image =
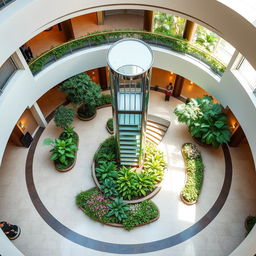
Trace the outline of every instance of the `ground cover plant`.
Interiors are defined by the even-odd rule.
[[[182,191],[181,190],[181,195],[185,201],[190,202],[188,203],[193,203],[197,201],[200,194],[201,189],[203,182],[204,165],[203,164],[201,154],[197,147],[193,144],[191,143],[187,143],[182,146],[182,152],[185,163],[185,165],[187,173],[186,183]]]
[[[128,204],[123,202],[122,198],[109,199],[97,188],[92,188],[92,189],[79,193],[76,197],[76,202],[77,206],[81,208],[85,214],[94,220],[102,223],[115,224],[121,224],[126,230],[130,230],[137,226],[149,223],[157,219],[159,215],[158,207],[151,201],[147,200],[137,204]]]
[[[112,132],[114,131],[113,120],[113,118],[111,118],[107,120],[107,125],[108,129]]]
[[[177,117],[179,122],[187,124],[189,131],[193,137],[199,139],[202,143],[212,145],[217,148],[223,143],[227,143],[230,139],[231,133],[227,124],[227,116],[223,113],[220,104],[213,103],[213,97],[205,95],[201,98],[191,98],[188,103],[179,105],[175,108],[174,112]]]

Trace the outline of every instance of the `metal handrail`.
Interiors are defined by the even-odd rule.
[[[226,65],[223,63],[217,58],[205,50],[183,39],[181,39],[171,36],[155,33],[146,31],[134,30],[110,30],[112,31],[108,31],[94,32],[83,36],[69,41],[55,47],[54,47],[47,51],[43,53],[39,56],[32,60],[29,64],[30,67],[39,60],[45,56],[46,56],[52,52],[61,48],[64,46],[68,46],[68,52],[64,53],[63,56],[67,53],[72,53],[72,49],[70,46],[72,43],[77,42],[83,39],[88,39],[99,36],[111,35],[115,36],[115,32],[117,37],[120,32],[120,37],[122,36],[121,34],[126,34],[130,33],[134,35],[133,36],[137,34],[139,36],[145,34],[151,35],[156,37],[156,40],[160,38],[165,39],[169,39],[177,41],[183,43],[192,48],[208,56],[220,65],[224,67],[225,69]],[[58,58],[54,56],[54,53],[53,55],[56,61]],[[89,41],[89,47],[91,46]],[[188,54],[190,53],[188,52],[184,52]],[[109,40],[108,36],[106,39]],[[198,59],[200,60],[199,56]],[[159,42],[161,41],[160,39]]]

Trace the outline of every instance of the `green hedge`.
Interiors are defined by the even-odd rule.
[[[98,45],[117,40],[126,37],[136,37],[153,44],[162,45],[180,53],[185,53],[191,55],[207,64],[212,70],[214,72],[220,75],[222,75],[226,68],[225,66],[209,54],[206,52],[195,47],[188,42],[184,40],[180,39],[180,37],[172,38],[162,34],[150,33],[142,31],[128,31],[116,30],[114,31],[104,31],[91,33],[86,35],[86,37],[81,38],[73,40],[60,46],[55,47],[43,54],[29,65],[32,72],[35,73],[40,71],[47,62],[51,59],[58,59],[67,54],[78,48],[86,47],[88,45]]]
[[[200,194],[201,189],[203,181],[203,177],[204,167],[201,155],[198,149],[194,144],[190,143],[187,143],[182,146],[182,152],[184,159],[187,172],[187,178],[186,183],[182,191],[181,192],[182,197],[188,202],[193,202],[197,201]]]

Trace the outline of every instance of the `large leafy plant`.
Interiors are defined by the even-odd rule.
[[[101,90],[100,86],[91,80],[90,76],[84,73],[81,73],[77,75],[70,78],[64,82],[60,88],[60,90],[68,94],[68,97],[72,103],[76,106],[82,104],[80,108],[79,109],[79,113],[86,115],[86,114],[89,110],[90,113],[94,111],[95,113],[95,107],[98,101],[101,96]]]
[[[110,210],[109,211],[107,215],[109,217],[114,216],[119,220],[117,221],[122,222],[123,219],[127,218],[126,212],[129,210],[129,207],[127,203],[123,202],[123,199],[121,198],[115,198],[114,201],[109,204],[108,205]]]
[[[50,138],[46,138],[44,141],[45,146],[46,145],[50,145],[53,147],[50,151],[52,154],[50,158],[52,161],[56,161],[59,162],[64,165],[68,165],[69,161],[75,158],[75,153],[77,149],[76,145],[75,144],[72,139],[72,138],[66,140],[56,139],[55,141]]]
[[[54,116],[54,121],[57,127],[65,128],[69,126],[73,122],[74,118],[74,114],[75,114],[73,109],[66,107],[62,105],[55,111]]]
[[[99,180],[102,185],[104,181],[106,179],[110,179],[112,180],[117,178],[117,166],[113,163],[115,162],[109,162],[101,161],[99,162],[100,166],[95,169],[96,173],[96,176]]]
[[[212,144],[215,148],[219,147],[223,143],[227,143],[230,139],[231,133],[228,128],[227,121],[227,117],[222,111],[220,104],[213,103],[213,97],[205,95],[201,98],[191,99],[188,103],[184,104],[178,105],[174,111],[174,112],[178,118],[178,121],[187,124],[191,135],[199,139],[203,143],[208,144]]]

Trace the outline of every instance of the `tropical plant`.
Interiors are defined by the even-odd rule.
[[[108,119],[107,124],[108,129],[111,131],[115,130],[114,129],[113,124],[113,118],[109,118],[111,119]]]
[[[56,161],[61,163],[65,165],[68,165],[69,162],[75,158],[75,152],[77,149],[77,148],[75,144],[72,139],[72,138],[66,140],[56,139],[55,141],[50,138],[46,138],[44,141],[45,146],[46,145],[50,145],[54,148],[49,151],[53,153],[52,154],[50,158],[52,161]]]
[[[117,218],[120,223],[121,221],[122,223],[123,219],[127,218],[126,212],[129,210],[129,207],[127,203],[123,202],[123,199],[121,198],[115,198],[114,201],[109,204],[108,205],[110,209],[107,215],[108,217],[115,216]]]
[[[98,178],[100,183],[103,184],[104,180],[108,178],[108,179],[112,179],[112,180],[117,178],[118,174],[116,168],[117,170],[117,167],[114,162],[110,162],[100,161],[99,163],[100,165],[95,169],[96,173],[96,177]]]
[[[213,103],[213,97],[205,95],[201,98],[192,99],[186,104],[180,104],[175,108],[174,112],[178,118],[178,121],[187,124],[191,135],[199,139],[203,143],[208,144],[212,144],[215,148],[219,147],[223,143],[227,143],[230,139],[231,133],[228,128],[227,121],[227,117],[222,111],[220,104]]]
[[[101,89],[99,85],[92,81],[90,77],[86,74],[85,73],[81,73],[77,75],[70,78],[64,82],[60,88],[60,90],[68,94],[68,96],[71,102],[76,106],[82,104],[79,108],[78,111],[79,115],[84,115],[82,116],[88,117],[88,111],[90,116],[94,114],[96,110],[95,108],[98,100],[101,96]]]
[[[182,36],[185,25],[185,19],[174,15],[160,12],[154,12],[154,32],[161,33],[168,35],[177,35]]]
[[[103,184],[100,187],[101,190],[106,197],[114,197],[118,196],[118,193],[116,189],[116,182],[112,179],[107,178],[103,180]]]
[[[74,110],[68,107],[62,105],[55,111],[54,116],[54,121],[57,127],[65,128],[71,124],[73,122],[74,118]]]
[[[202,46],[207,50],[211,52],[213,51],[216,46],[217,43],[220,37],[216,34],[202,26],[198,25],[197,26],[195,34],[196,42],[197,43],[201,46]]]
[[[142,172],[137,174],[136,175],[136,181],[134,185],[135,185],[134,195],[139,196],[146,196],[147,192],[152,191],[154,190],[156,181],[154,175],[152,175],[149,173]]]

